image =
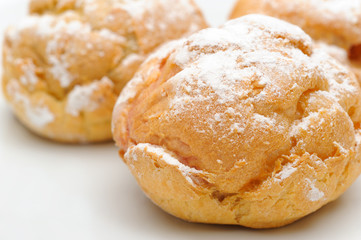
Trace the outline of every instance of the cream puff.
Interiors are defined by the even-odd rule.
[[[340,196],[355,180],[361,172],[361,109],[360,88],[354,75],[346,68],[319,48],[315,48],[311,38],[298,27],[274,18],[261,15],[249,15],[229,22],[222,27],[203,30],[185,39],[170,43],[148,58],[122,92],[115,107],[113,117],[113,136],[120,150],[120,154],[146,195],[156,204],[167,212],[186,221],[217,224],[233,224],[256,228],[269,228],[282,226],[293,222],[317,210]]]
[[[145,57],[166,41],[182,37],[206,27],[206,23],[199,9],[192,0],[169,1],[165,0],[130,0],[126,1],[96,0],[32,0],[30,4],[31,15],[15,26],[9,28],[5,35],[3,51],[3,91],[15,114],[22,123],[34,132],[42,136],[56,141],[72,143],[100,142],[111,140],[111,116],[114,104],[122,88],[131,78]]]
[[[340,48],[337,52],[344,52],[339,60],[351,68],[357,75],[361,84],[361,0],[349,0],[345,1],[335,0],[294,0],[290,1],[286,0],[238,0],[231,14],[231,18],[235,18],[252,13],[263,14],[282,19],[299,26],[315,40],[322,43],[324,50],[331,50],[330,54],[335,53],[335,48]],[[331,45],[328,48],[325,44]],[[339,53],[336,57],[340,57]]]

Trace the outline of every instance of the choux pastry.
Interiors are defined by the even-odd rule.
[[[176,39],[206,27],[205,21],[199,9],[192,0],[169,1],[165,0],[43,0],[31,0],[30,5],[30,16],[7,30],[4,41],[3,56],[3,91],[15,114],[21,122],[34,132],[44,137],[57,141],[71,143],[99,142],[111,139],[111,116],[114,104],[122,88],[133,75],[146,56],[163,43],[169,40]]]
[[[247,0],[238,0],[231,14],[231,18],[235,18],[252,13],[263,14],[282,19],[299,26],[315,40],[321,43],[324,48],[327,43],[331,47],[327,47],[323,50],[330,50],[331,54],[335,52],[335,48],[339,48],[337,52],[345,51],[345,53],[341,53],[342,58],[338,59],[351,68],[357,76],[361,84],[361,0],[349,0],[345,1],[337,0]]]
[[[277,19],[261,15],[249,15],[229,22],[222,27],[203,30],[185,39],[169,43],[146,60],[121,94],[114,109],[113,120],[113,136],[120,149],[119,153],[146,194],[154,203],[172,215],[191,222],[241,225],[253,228],[269,228],[282,226],[293,222],[317,210],[326,204],[338,198],[355,180],[361,172],[361,132],[360,127],[361,115],[360,88],[354,74],[328,54],[315,47],[310,37],[298,27]]]

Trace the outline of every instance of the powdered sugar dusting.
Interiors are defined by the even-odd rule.
[[[95,91],[99,89],[100,86],[105,85],[109,85],[113,86],[112,82],[109,78],[105,77],[100,80],[101,81],[96,81],[88,85],[82,86],[75,86],[75,88],[69,93],[66,106],[66,112],[74,116],[79,116],[80,112],[85,110],[90,112],[95,110],[99,107],[99,103],[92,99],[92,97]]]
[[[118,35],[114,32],[111,31],[107,29],[102,29],[99,31],[99,35],[106,39],[110,40],[119,44],[125,44],[126,42],[126,38],[122,36]]]
[[[178,94],[172,101],[171,106],[176,112],[180,112],[185,104],[215,98],[219,104],[231,103],[247,97],[253,90],[241,87],[253,81],[255,86],[261,88],[273,88],[275,92],[279,91],[277,84],[270,80],[282,76],[288,76],[297,68],[303,69],[309,62],[308,56],[298,48],[290,47],[284,49],[288,55],[269,50],[283,41],[287,43],[293,41],[304,44],[304,51],[309,51],[312,45],[311,39],[299,28],[276,19],[258,15],[251,15],[229,22],[221,29],[207,29],[193,35],[182,46],[178,48],[173,57],[176,64],[184,69],[170,80],[178,90]],[[211,93],[206,97],[201,94],[195,94],[197,98],[183,93],[188,89],[198,91],[202,90]],[[285,36],[283,40],[276,37],[280,35]],[[297,58],[297,64],[289,58]],[[262,92],[259,97],[262,98]]]
[[[330,92],[335,95],[336,99],[340,99],[341,95],[354,95],[356,89],[355,83],[353,79],[347,75],[349,75],[349,71],[346,66],[341,65],[334,59],[329,57],[327,53],[319,49],[316,49],[313,56],[315,63],[322,67],[320,71],[324,77],[328,80],[330,87]]]
[[[355,138],[357,145],[361,145],[361,132],[359,131],[357,131],[356,134],[356,138]]]
[[[317,124],[323,124],[321,123],[325,120],[322,118],[321,118],[319,113],[317,112],[313,112],[308,115],[308,116],[303,118],[301,121],[295,121],[290,133],[291,136],[297,136],[300,132],[301,131],[306,131],[310,130],[311,127],[317,127],[316,123]]]
[[[361,5],[359,0],[349,0],[345,1],[341,0],[316,0],[318,1],[310,0],[298,0],[288,1],[285,5],[285,1],[262,0],[263,2],[268,4],[274,9],[284,9],[288,12],[297,13],[299,9],[303,9],[307,6],[307,9],[311,9],[317,12],[317,17],[325,21],[325,25],[328,22],[332,22],[336,19],[339,21],[348,22],[352,24],[357,24],[360,19],[361,11]]]
[[[312,50],[313,44],[310,38],[298,27],[277,19],[260,15],[250,15],[228,22],[223,28],[202,30],[188,38],[181,47],[177,47],[175,52],[171,57],[176,64],[184,69],[169,80],[175,87],[177,94],[171,101],[170,105],[174,114],[180,114],[184,108],[194,108],[197,102],[202,102],[216,99],[217,104],[225,104],[238,102],[242,99],[255,102],[260,102],[270,97],[281,98],[286,94],[283,84],[284,80],[301,73],[298,77],[310,78],[321,77],[328,81],[330,87],[329,94],[336,101],[342,102],[345,95],[354,94],[358,91],[354,81],[348,74],[348,70],[340,65],[327,54],[318,49]],[[277,123],[270,118],[254,115],[254,121],[271,126]],[[298,85],[290,82],[290,89],[300,89]],[[207,95],[202,94],[207,91]]]
[[[65,54],[58,54],[60,48],[65,46],[60,45],[60,40],[65,34],[72,35],[86,35],[90,33],[91,29],[90,25],[81,23],[82,22],[73,20],[74,21],[67,22],[49,15],[42,16],[31,16],[22,22],[19,23],[16,28],[11,28],[10,33],[11,38],[16,39],[20,37],[20,33],[26,30],[31,29],[35,29],[35,34],[42,38],[48,38],[49,40],[46,48],[46,52],[48,56],[51,74],[59,81],[62,87],[68,87],[75,78],[68,72],[69,64],[67,61],[67,58]]]
[[[29,63],[22,65],[22,67],[21,68],[24,74],[24,75],[20,77],[20,80],[22,84],[27,85],[31,87],[35,85],[38,81],[38,77],[36,75],[36,67],[31,60]]]
[[[138,63],[143,61],[144,59],[144,57],[138,54],[133,53],[129,55],[122,61],[122,65],[126,67],[126,66],[130,66],[134,64],[134,63]]]
[[[311,202],[315,202],[321,200],[324,196],[325,195],[324,192],[320,191],[315,185],[315,181],[312,182],[310,179],[305,179],[311,189],[308,191],[307,196],[308,198]]]
[[[13,79],[9,82],[7,86],[7,93],[13,97],[15,102],[22,104],[25,110],[25,113],[28,119],[33,126],[38,128],[42,128],[46,126],[55,120],[55,116],[53,114],[46,106],[38,105],[35,106],[31,103],[29,98],[28,98],[20,92],[20,86],[17,81]]]
[[[64,19],[59,19],[52,15],[46,15],[38,16],[34,15],[28,17],[20,22],[15,26],[9,28],[8,33],[12,40],[17,40],[20,36],[23,31],[31,29],[35,29],[35,33],[40,36],[45,37],[50,37],[53,35],[64,33],[71,35],[82,33],[89,33],[91,30],[91,26],[76,20],[68,21],[62,20]]]
[[[55,40],[48,42],[47,48],[47,52],[49,56],[49,62],[51,65],[50,71],[54,77],[58,80],[59,80],[61,87],[66,87],[70,86],[70,85],[74,79],[74,76],[69,73],[68,69],[70,66],[66,59],[66,55],[61,55],[60,57],[54,54],[57,50],[57,42]]]
[[[41,18],[40,23],[39,25],[44,27],[40,27],[39,30],[42,35],[47,35],[52,37],[52,40],[48,42],[47,48],[46,50],[49,57],[49,61],[52,66],[50,70],[54,77],[59,80],[61,87],[67,87],[71,84],[75,77],[67,70],[70,66],[65,53],[60,55],[57,54],[58,50],[63,47],[60,43],[60,39],[62,38],[64,32],[70,35],[82,35],[87,36],[91,32],[91,28],[89,24],[84,24],[78,21],[64,22],[66,21],[57,21],[53,29],[49,31],[48,28],[55,24],[50,21],[46,21]]]
[[[149,31],[154,31],[156,27],[164,31],[170,26],[178,23],[187,16],[190,15],[195,14],[195,9],[190,0],[179,0],[175,1],[163,0],[156,0],[152,1],[146,0],[124,0],[121,2],[117,1],[115,5],[116,6],[127,11],[134,19],[143,19],[145,14],[153,14],[159,11],[163,11],[167,19],[163,21],[160,21],[156,18],[149,18],[148,16],[145,26]],[[191,26],[190,32],[193,32],[200,27],[195,24]]]
[[[9,29],[8,34],[9,37],[14,40],[18,40],[22,32],[30,29],[35,30],[35,34],[42,38],[47,39],[46,53],[48,57],[49,70],[53,77],[59,81],[61,87],[65,88],[70,86],[76,77],[69,71],[70,66],[68,58],[70,53],[69,50],[64,51],[66,41],[63,41],[65,37],[69,36],[83,39],[86,43],[91,36],[91,34],[97,34],[105,40],[111,41],[118,44],[125,44],[126,39],[107,29],[101,29],[98,31],[93,31],[90,24],[81,22],[77,20],[66,21],[66,20],[50,15],[43,15],[41,16],[31,16],[16,26]],[[86,46],[89,49],[93,49],[92,45],[88,43]]]
[[[335,45],[332,45],[319,41],[315,43],[317,49],[318,47],[321,51],[325,52],[342,63],[344,64],[348,64],[349,62],[348,55],[346,50]]]
[[[216,111],[205,119],[199,121],[200,127],[193,125],[198,133],[206,133],[201,121],[207,121],[207,128],[210,133],[219,130],[224,122],[234,118],[238,122],[233,122],[228,126],[231,131],[224,132],[220,138],[224,137],[228,134],[240,133],[251,128],[261,130],[265,132],[270,130],[282,134],[288,126],[279,124],[280,115],[259,114],[250,107],[249,110],[251,125],[241,124],[242,110],[236,106],[251,106],[255,104],[261,104],[264,108],[268,108],[271,101],[279,101],[278,107],[286,100],[286,95],[291,94],[296,96],[295,101],[305,90],[314,88],[308,79],[317,79],[318,84],[326,86],[316,92],[324,95],[334,103],[336,108],[343,107],[346,111],[346,99],[359,92],[355,79],[351,77],[348,71],[326,53],[317,49],[313,49],[314,45],[310,38],[298,27],[277,19],[261,15],[249,15],[229,22],[222,28],[218,29],[212,28],[203,30],[191,36],[187,39],[173,42],[166,50],[160,50],[148,59],[162,61],[165,55],[169,54],[169,60],[177,64],[182,70],[167,81],[173,86],[175,94],[169,99],[170,110],[168,115],[179,115],[188,112],[197,120],[197,106],[207,105],[207,111],[218,109],[223,112],[231,106],[235,107],[225,119]],[[118,99],[116,111],[121,111],[123,106],[141,90],[141,86],[147,73],[140,72],[128,85]],[[300,121],[295,121],[291,126],[291,136],[295,136],[302,129],[307,131],[310,126],[314,125],[312,119],[321,117],[318,113],[311,113]],[[317,119],[318,124],[322,124],[322,119]],[[155,64],[154,69],[160,67]]]
[[[193,181],[190,176],[191,173],[202,173],[202,171],[197,170],[193,168],[191,168],[183,164],[177,160],[177,159],[167,152],[166,152],[164,148],[145,143],[142,143],[137,145],[133,148],[129,148],[126,154],[125,155],[126,158],[129,157],[130,151],[135,150],[133,149],[138,149],[145,153],[147,153],[146,152],[155,154],[168,164],[174,166],[176,166],[179,170],[190,183],[193,184]],[[137,161],[137,158],[133,156],[134,154],[132,155],[133,161]]]
[[[124,0],[121,2],[117,2],[118,4],[117,6],[122,9],[126,10],[132,17],[138,18],[142,17],[145,12],[145,8],[142,7],[142,5],[147,4],[149,8],[153,6],[149,4],[154,4],[154,2],[147,1],[143,0]]]
[[[296,115],[298,103],[303,94],[311,90],[313,95],[325,94],[337,111],[341,111],[343,99],[352,99],[350,94],[359,94],[357,83],[351,76],[347,70],[325,53],[313,49],[313,42],[300,28],[276,19],[259,15],[250,15],[230,22],[220,29],[208,29],[198,32],[187,39],[175,42],[168,50],[155,53],[145,64],[151,63],[132,80],[128,86],[131,91],[122,93],[116,109],[121,112],[128,102],[146,87],[145,79],[154,73],[159,73],[161,63],[176,63],[181,70],[165,82],[169,104],[164,115],[166,120],[191,123],[189,131],[195,135],[208,137],[215,142],[231,144],[236,143],[237,151],[243,150],[263,154],[267,159],[269,149],[277,148],[273,145],[283,141],[274,141],[274,137],[282,139],[286,142],[291,141],[290,137],[299,135],[299,131],[309,131],[311,127],[318,127],[317,124],[324,124],[326,120],[317,112],[301,116],[301,120],[291,120],[286,114]],[[291,177],[297,170],[296,165],[289,164],[285,166],[277,176],[280,181]],[[323,193],[312,187],[309,198],[314,201]],[[288,94],[291,99],[283,110],[281,107],[288,99]],[[118,121],[121,114],[114,114]],[[120,130],[126,135],[126,127]]]
[[[283,166],[283,169],[279,173],[275,175],[277,179],[284,180],[290,177],[293,173],[297,171],[297,168],[292,164],[294,163],[288,163],[287,165]]]
[[[343,18],[350,22],[354,24],[358,22],[360,14],[361,14],[361,4],[359,0],[349,0],[345,1],[339,0],[327,0],[325,1],[310,1],[312,5],[310,6],[317,8],[319,8],[321,13],[324,13],[325,18],[329,18],[333,19],[335,16]]]

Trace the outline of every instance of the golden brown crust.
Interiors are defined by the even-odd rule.
[[[314,39],[331,45],[335,45],[342,48],[347,52],[349,60],[343,62],[352,68],[358,77],[359,82],[361,83],[360,71],[361,57],[361,0],[342,1],[322,0],[295,0],[291,1],[285,0],[238,0],[230,17],[231,19],[253,13],[263,14],[282,19],[299,26]]]
[[[121,154],[142,188],[153,201],[169,213],[188,221],[223,224],[237,224],[255,228],[279,227],[292,222],[316,210],[336,198],[345,191],[360,173],[361,133],[359,127],[361,115],[360,89],[354,75],[325,53],[313,47],[311,39],[297,27],[275,19],[259,15],[252,15],[227,23],[223,28],[204,30],[186,39],[171,43],[148,59],[120,96],[113,115],[113,133]]]
[[[285,0],[238,0],[230,18],[234,18],[253,13],[264,14],[286,20],[294,24],[299,26],[315,40],[320,40],[348,49],[355,45],[361,44],[361,33],[359,29],[361,28],[361,1],[357,0],[344,1],[320,0],[295,0],[291,1]]]
[[[354,60],[350,59],[348,54],[346,50],[335,45],[331,45],[321,41],[319,41],[315,43],[315,47],[321,49],[319,50],[324,51],[352,70],[356,76],[358,80],[359,83],[361,83],[361,61],[357,60]]]
[[[178,38],[206,27],[204,19],[198,8],[192,0],[182,0],[172,4],[164,0],[141,1],[65,0],[32,0],[30,4],[30,16],[23,22],[8,29],[5,38],[3,52],[4,59],[3,86],[5,97],[13,105],[15,113],[24,124],[37,133],[43,136],[54,140],[66,142],[97,142],[111,139],[110,127],[112,108],[119,93],[148,54],[161,44],[169,40]],[[32,117],[42,108],[42,119]],[[178,22],[183,22],[180,28]],[[9,94],[9,88],[14,92]]]

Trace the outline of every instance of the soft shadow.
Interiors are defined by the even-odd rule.
[[[119,223],[119,226],[136,231],[142,225],[142,231],[149,232],[150,236],[153,234],[167,236],[173,234],[177,236],[188,235],[197,236],[197,239],[233,239],[236,234],[240,236],[247,236],[247,239],[303,239],[304,236],[308,236],[315,232],[325,231],[324,225],[326,220],[334,218],[337,214],[341,210],[345,203],[342,198],[325,206],[316,212],[294,223],[284,227],[275,229],[265,229],[257,230],[239,226],[219,225],[192,223],[186,222],[168,214],[147,199],[135,182],[129,172],[126,177],[128,180],[123,183],[132,182],[131,184],[119,184],[117,188],[113,190],[114,195],[107,197],[111,202],[103,206],[116,206],[116,209],[107,209],[109,216]],[[116,202],[123,202],[129,203],[126,205],[116,205]],[[123,220],[126,216],[126,221]]]
[[[16,117],[16,116],[9,111],[4,114],[2,121],[2,125],[4,126],[3,133],[7,138],[8,140],[7,144],[14,144],[18,145],[22,142],[29,142],[38,144],[43,145],[58,147],[64,147],[82,149],[91,147],[92,149],[108,147],[114,147],[115,145],[112,139],[104,142],[96,143],[82,143],[74,144],[55,141],[38,135],[23,125]]]
[[[117,156],[116,149],[112,142],[98,144],[84,145],[78,145],[62,144],[42,138],[33,133],[26,128],[9,112],[3,115],[2,124],[2,128],[6,138],[5,146],[18,146],[22,151],[26,151],[30,154],[41,149],[49,156],[56,154],[61,151],[64,156],[64,161],[75,161],[69,157],[75,153],[84,152],[84,158],[80,161],[101,161],[105,158],[111,159],[111,164],[117,167],[113,174],[109,174],[109,178],[104,181],[110,185],[106,186],[102,185],[98,192],[96,205],[99,206],[102,215],[112,223],[118,223],[120,228],[124,228],[133,229],[134,232],[139,231],[139,226],[142,226],[142,231],[146,231],[150,234],[159,235],[160,233],[166,236],[173,235],[181,236],[185,234],[190,235],[197,236],[197,239],[233,239],[235,232],[241,236],[247,236],[247,239],[261,238],[274,239],[291,239],[302,239],[305,235],[309,235],[313,232],[321,229],[325,231],[325,222],[330,224],[330,219],[337,219],[338,214],[343,208],[347,202],[342,198],[334,202],[327,205],[316,212],[292,224],[282,228],[267,230],[255,230],[238,226],[209,225],[205,224],[189,223],[172,216],[165,212],[148,200],[137,185],[135,180],[125,165],[121,163],[121,159]],[[332,226],[337,226],[337,220],[333,220],[330,231],[333,231]],[[50,157],[43,160],[49,161]],[[45,153],[37,153],[40,155]]]

